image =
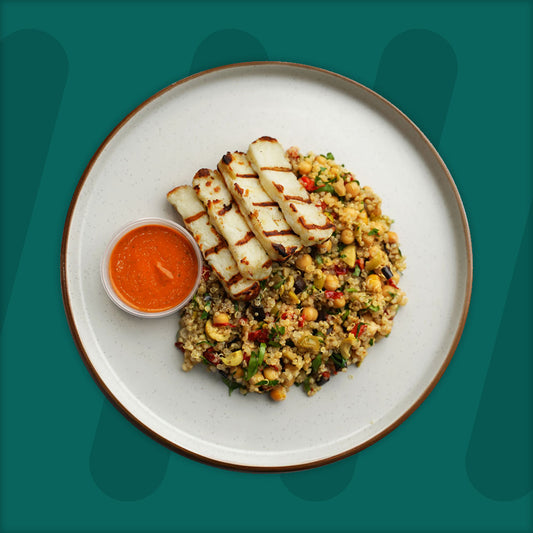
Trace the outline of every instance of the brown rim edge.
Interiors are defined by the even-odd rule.
[[[463,203],[451,174],[436,149],[422,132],[406,115],[390,102],[369,88],[345,76],[317,67],[296,63],[277,61],[257,61],[220,66],[192,75],[173,83],[154,94],[129,113],[109,134],[92,157],[79,181],[72,198],[66,217],[63,233],[60,258],[60,270],[62,297],[68,324],[78,350],[86,367],[108,400],[139,429],[159,443],[184,456],[202,463],[230,470],[245,472],[264,472],[279,473],[304,470],[329,464],[357,453],[370,446],[384,437],[406,420],[423,402],[434,388],[448,366],[456,349],[464,329],[471,299],[473,272],[473,260],[470,230]],[[121,128],[134,116],[151,102],[175,87],[198,77],[221,70],[235,68],[267,65],[302,68],[333,76],[348,82],[362,89],[377,98],[398,113],[429,147],[447,177],[457,203],[461,216],[467,249],[467,275],[465,297],[458,328],[447,356],[434,378],[409,409],[390,425],[372,438],[349,450],[320,460],[288,466],[275,467],[251,466],[228,463],[203,456],[181,447],[159,435],[130,413],[117,399],[98,375],[86,352],[76,327],[70,304],[66,271],[66,254],[72,216],[80,193],[91,170],[103,150]]]

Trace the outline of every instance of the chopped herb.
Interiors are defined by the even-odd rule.
[[[242,385],[227,377],[223,375],[222,376],[222,380],[224,383],[228,388],[228,392],[231,397],[231,393],[235,390],[243,387]]]
[[[215,346],[215,343],[211,342],[208,340],[202,340],[197,343],[197,345],[204,344],[209,344],[211,346]]]
[[[358,289],[354,288],[349,288],[345,290],[347,291],[345,292],[351,293],[358,292]]]
[[[376,228],[374,228],[368,232],[368,235],[378,235],[379,233],[378,229]]]
[[[323,258],[321,256],[317,256],[315,259],[316,263],[320,265],[323,264]]]
[[[332,153],[330,152],[328,152],[326,156],[325,156],[327,160],[334,160],[334,157]]]
[[[322,358],[320,354],[313,359],[312,364],[312,371],[316,373],[322,362]]]
[[[344,243],[340,242],[336,245],[338,246],[338,250],[341,251],[347,246]]]
[[[205,358],[202,354],[201,358],[202,356],[202,362],[207,365],[210,365],[211,364],[207,358]]]
[[[338,257],[342,258],[346,258],[347,256],[344,254],[342,254]]]
[[[353,274],[356,278],[357,277],[359,276],[361,272],[361,268],[357,265],[356,264]]]
[[[261,380],[260,382],[256,383],[257,388],[258,387],[267,385],[268,387],[274,386],[279,384],[279,380]]]
[[[236,302],[234,302],[234,311],[237,312],[239,311],[239,304]]]
[[[348,317],[350,312],[348,308],[347,311],[346,309],[341,317],[341,320],[344,322]],[[350,289],[348,289],[348,292],[350,292]]]
[[[266,349],[266,344],[262,342],[258,352],[252,352],[248,365],[246,375],[246,379],[248,380],[256,374],[259,368],[263,362]]]
[[[374,344],[374,340],[372,337],[369,341],[370,346],[373,346]]]
[[[400,248],[398,248],[398,251],[401,257],[403,257],[402,253]]]
[[[311,389],[310,383],[310,379],[308,375],[303,382],[302,384],[305,392],[308,393]]]
[[[283,278],[275,284],[273,286],[274,289],[278,289],[282,286],[285,281],[285,278]]]
[[[380,310],[380,308],[381,307],[377,306],[370,305],[366,308],[369,309],[374,312],[376,312]]]
[[[259,282],[261,290],[262,288],[263,290],[266,286],[266,280],[260,280]]]
[[[316,189],[316,192],[325,192],[334,193],[335,191],[333,187],[333,186],[328,183]]]
[[[392,299],[393,298],[397,295],[395,293],[388,291],[389,297],[390,295]]]
[[[323,332],[316,330],[313,333],[314,335],[323,338],[321,339],[325,339],[325,336]]]
[[[201,315],[201,319],[204,320],[208,318],[209,316],[209,312],[206,310],[204,310]]]
[[[336,352],[331,355],[331,359],[332,359],[336,369],[339,370],[347,367],[347,363],[343,356],[340,353]]]
[[[281,346],[281,344],[275,341],[268,341],[268,343],[267,344],[272,347],[280,348]]]

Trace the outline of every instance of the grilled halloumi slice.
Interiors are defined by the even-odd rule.
[[[229,152],[221,158],[217,168],[223,177],[230,192],[242,212],[246,216],[250,227],[271,259],[278,261],[284,261],[302,248],[302,241],[293,231],[287,223],[276,202],[272,200],[262,187],[256,174],[251,167],[243,152]]]
[[[167,199],[181,215],[187,228],[191,233],[198,244],[204,258],[209,264],[220,280],[229,296],[236,300],[250,300],[255,298],[259,292],[260,286],[257,281],[244,278],[238,269],[235,261],[228,248],[227,244],[210,223],[208,215],[203,205],[191,186],[181,186],[174,189],[167,194]]]
[[[262,246],[251,230],[226,186],[224,180],[218,171],[206,169],[201,169],[195,175],[192,182],[195,192],[206,208],[212,225],[225,239],[240,271],[244,277],[260,280],[268,278],[272,271],[271,266],[272,262]]]
[[[270,197],[277,202],[290,227],[298,234],[306,246],[317,244],[330,238],[335,227],[325,215],[322,210],[313,203],[306,189],[302,186],[293,172],[289,161],[282,146],[277,140],[270,137],[262,137],[252,143],[248,148],[247,156],[254,170],[258,174],[261,185]]]

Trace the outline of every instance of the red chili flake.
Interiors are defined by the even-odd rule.
[[[338,276],[341,275],[345,275],[347,272],[347,268],[341,265],[334,265],[334,268],[335,272]]]
[[[387,279],[387,284],[397,289],[399,289],[399,287],[393,282],[392,278],[388,280]]]
[[[176,342],[175,344],[176,348],[177,348],[183,352],[184,350],[184,344],[180,342]]]
[[[269,333],[268,330],[264,329],[260,329],[258,330],[249,332],[248,335],[248,340],[261,343],[265,343],[268,342]]]
[[[326,371],[324,371],[322,375],[322,376],[326,381],[330,379],[330,372]]]
[[[202,279],[206,282],[209,278],[211,270],[209,267],[204,264],[202,267]]]
[[[220,360],[218,355],[215,351],[213,347],[209,347],[208,349],[203,352],[203,354],[204,358],[210,362],[211,364],[215,365],[219,364]]]
[[[318,188],[315,184],[314,181],[307,176],[303,176],[299,178],[300,182],[307,191],[310,192],[314,191]]]
[[[283,314],[282,312],[281,319],[286,319],[288,315],[285,311]]]
[[[360,338],[358,337],[366,330],[367,326],[367,325],[360,322],[349,332],[353,334],[354,334],[356,338]]]
[[[339,291],[328,291],[328,290],[324,292],[326,298],[333,299],[338,299],[344,296],[343,292]]]

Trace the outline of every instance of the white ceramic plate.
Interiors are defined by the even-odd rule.
[[[294,470],[324,464],[358,451],[376,441],[403,421],[424,399],[440,377],[455,350],[465,322],[471,293],[472,259],[469,230],[461,200],[448,170],[428,140],[400,111],[372,91],[348,79],[313,67],[280,63],[258,63],[227,66],[193,76],[164,89],[137,108],[117,126],[95,154],[78,185],[66,221],[62,251],[62,287],[67,317],[82,357],[102,389],[129,418],[147,433],[176,451],[213,464],[247,470]],[[188,374],[181,371],[182,356],[174,346],[178,316],[148,321],[125,314],[109,300],[100,281],[99,264],[113,232],[132,219],[150,216],[179,219],[166,200],[166,193],[177,185],[189,183],[200,167],[214,167],[227,150],[245,150],[251,141],[265,134],[277,138],[287,148],[293,145],[319,153],[330,152],[383,198],[383,211],[393,219],[408,266],[400,284],[410,298],[407,306],[399,310],[391,336],[375,344],[362,366],[337,375],[311,399],[294,387],[285,402],[275,404],[265,395],[231,395],[218,377],[198,367]]]

